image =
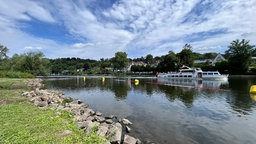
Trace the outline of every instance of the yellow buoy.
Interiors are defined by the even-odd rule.
[[[84,80],[85,82],[86,78],[84,75]]]
[[[256,94],[256,85],[252,85],[250,88],[250,94]]]
[[[138,85],[139,84],[139,80],[137,79],[135,79],[134,83],[135,81],[135,85]]]
[[[102,82],[105,82],[105,77],[102,77]]]

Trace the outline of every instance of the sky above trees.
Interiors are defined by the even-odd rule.
[[[47,58],[70,57],[74,57],[98,59],[103,58],[110,58],[114,56],[116,52],[121,51],[126,52],[130,58],[145,56],[150,53],[154,56],[159,56],[167,54],[170,50],[176,52],[180,52],[186,43],[192,44],[192,50],[199,53],[214,52],[218,52],[223,53],[228,49],[228,45],[235,39],[245,39],[250,40],[250,44],[255,45],[256,37],[255,21],[256,9],[256,0],[190,0],[186,1],[182,0],[44,0],[40,1],[34,0],[0,0],[0,44],[8,47],[9,51],[8,55],[11,56],[15,53],[19,54],[30,51],[42,51]]]

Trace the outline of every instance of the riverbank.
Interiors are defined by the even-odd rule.
[[[30,108],[39,113],[49,113],[54,114],[42,119],[46,119],[40,122],[47,127],[52,127],[53,124],[47,124],[47,121],[52,121],[52,119],[59,118],[63,116],[63,112],[66,119],[67,116],[69,120],[63,120],[62,124],[58,125],[64,125],[69,128],[62,128],[58,132],[51,130],[50,135],[46,133],[44,138],[56,136],[56,140],[57,139],[61,141],[53,141],[54,138],[51,138],[41,143],[52,141],[51,142],[55,143],[104,143],[139,143],[141,142],[137,139],[128,135],[130,130],[129,125],[132,123],[125,119],[119,119],[115,116],[104,116],[100,112],[96,112],[91,109],[85,104],[78,100],[74,100],[68,97],[65,97],[62,93],[53,91],[43,90],[40,89],[41,85],[41,79],[34,79],[27,82],[29,86],[32,91],[28,91],[24,92],[24,88],[16,91],[16,97],[22,98],[22,102],[15,102],[15,107],[22,105],[30,107],[25,109],[23,115],[17,116],[18,120],[23,123],[23,118],[31,117],[29,113]],[[12,131],[11,128],[6,128],[7,121],[11,120],[13,116],[8,114],[7,111],[10,110],[10,101],[5,99],[12,97],[11,93],[6,90],[6,93],[1,95],[1,115],[6,115],[5,119],[1,119],[1,123],[4,123],[3,129],[1,133],[7,133],[8,131]],[[7,134],[1,135],[2,143],[11,143],[17,139],[13,138],[10,132]],[[18,138],[19,137],[25,137],[18,132],[18,134],[14,133],[20,142],[26,139]],[[34,143],[36,141],[40,143],[40,138],[37,139],[32,137]],[[36,135],[28,129],[26,133],[30,133],[30,135]],[[33,119],[24,119],[27,121],[33,121]],[[26,125],[32,125],[28,123],[22,128],[26,129]],[[7,123],[12,126],[12,121]],[[22,92],[22,96],[17,96]],[[72,125],[66,125],[67,122]],[[8,92],[8,96],[4,95]],[[19,131],[19,128],[16,130]],[[34,105],[33,107],[31,103]],[[28,114],[29,116],[25,115]]]

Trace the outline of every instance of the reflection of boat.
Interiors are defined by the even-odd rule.
[[[228,75],[222,75],[217,71],[208,71],[204,72],[200,69],[202,68],[191,68],[186,66],[182,66],[179,70],[178,72],[164,73],[160,73],[157,75],[160,80],[162,78],[167,79],[165,78],[170,79],[198,79],[215,80],[226,80],[228,79]]]
[[[197,88],[221,88],[221,86],[228,85],[228,81],[226,80],[205,80],[189,79],[158,79],[158,83],[165,85],[174,86],[182,87]]]

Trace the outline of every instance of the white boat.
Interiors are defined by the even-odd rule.
[[[217,71],[204,71],[202,77],[203,79],[210,80],[228,80],[228,75],[221,74]]]
[[[197,79],[214,80],[226,80],[228,79],[228,75],[222,75],[217,71],[206,71],[204,72],[200,69],[202,68],[191,68],[186,66],[182,66],[180,70],[178,72],[160,73],[156,76],[161,79],[161,78],[174,79]]]
[[[159,77],[157,78],[163,78],[178,79],[202,79],[203,70],[202,72],[201,68],[191,68],[186,66],[182,66],[180,70],[177,72],[161,73],[160,72],[157,76]]]

